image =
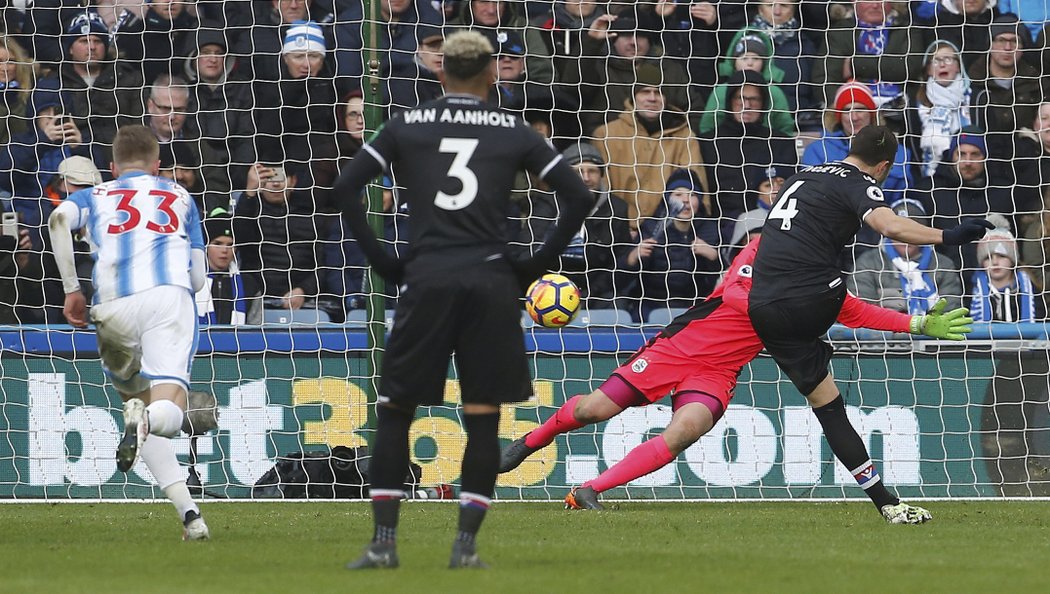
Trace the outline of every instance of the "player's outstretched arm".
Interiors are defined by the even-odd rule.
[[[521,281],[525,284],[537,278],[550,267],[580,229],[595,203],[595,198],[577,173],[563,160],[559,160],[543,178],[553,189],[559,198],[559,204],[563,209],[551,234],[537,252],[530,258],[513,263]]]
[[[369,150],[361,150],[346,168],[341,173],[334,186],[334,194],[355,239],[373,268],[387,281],[396,284],[400,283],[403,272],[403,263],[396,257],[389,255],[383,248],[367,221],[367,212],[361,197],[362,191],[367,183],[383,172],[383,165],[373,157]]]
[[[56,262],[62,281],[66,297],[63,312],[68,322],[73,326],[83,328],[87,326],[86,311],[86,300],[81,291],[75,265],[71,223],[79,218],[78,206],[70,200],[60,203],[50,216],[48,223],[51,242]]]
[[[994,228],[993,224],[983,219],[974,219],[965,221],[955,227],[945,230],[931,228],[905,217],[899,216],[887,207],[879,207],[870,212],[864,221],[882,235],[900,242],[916,245],[961,245],[975,241],[983,237],[986,231]]]
[[[851,328],[866,328],[876,330],[921,334],[935,338],[954,340],[963,340],[965,334],[971,331],[972,318],[968,317],[968,309],[959,308],[946,313],[942,312],[948,303],[943,297],[924,315],[914,316],[870,304],[848,293],[838,318],[839,322]]]

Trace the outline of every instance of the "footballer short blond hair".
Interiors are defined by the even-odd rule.
[[[446,39],[442,49],[443,57],[443,69],[446,75],[456,80],[465,81],[473,78],[482,72],[488,66],[494,58],[495,50],[488,38],[478,32],[468,30],[454,33]]]

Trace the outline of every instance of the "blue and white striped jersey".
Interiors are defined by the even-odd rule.
[[[164,285],[175,285],[192,291],[190,277],[191,249],[205,249],[199,212],[188,192],[174,182],[142,172],[133,172],[95,187],[78,191],[66,198],[78,207],[78,216],[69,222],[72,229],[84,227],[95,261],[92,281],[96,291],[92,302],[102,303]]]

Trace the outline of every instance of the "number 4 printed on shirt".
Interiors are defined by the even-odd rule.
[[[798,180],[791,185],[787,190],[781,193],[778,200],[769,213],[768,218],[773,219],[781,219],[781,230],[787,231],[791,229],[791,220],[798,214],[797,203],[797,199],[789,197],[803,185],[805,180]]]

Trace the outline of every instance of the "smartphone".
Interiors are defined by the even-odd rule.
[[[271,169],[272,173],[268,181],[279,182],[287,182],[287,177],[285,169],[282,167],[273,167]]]
[[[18,221],[18,217],[17,213],[11,212],[4,212],[2,215],[2,232],[0,232],[3,235],[17,238],[19,236]]]

